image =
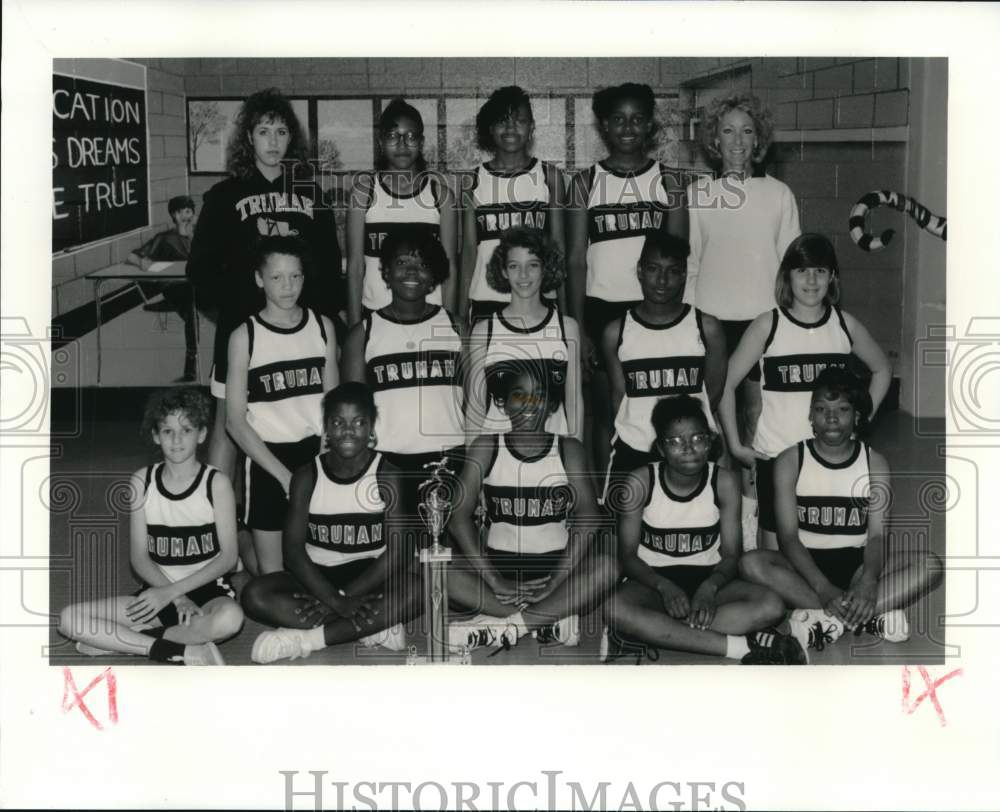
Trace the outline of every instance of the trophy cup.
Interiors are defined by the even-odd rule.
[[[435,462],[429,463],[424,467],[431,469],[430,479],[423,483],[426,494],[418,509],[421,518],[430,533],[432,541],[430,546],[419,550],[419,560],[423,566],[422,581],[424,596],[425,616],[429,622],[426,657],[422,660],[416,656],[415,647],[410,648],[408,663],[413,664],[418,662],[445,663],[449,662],[448,624],[447,566],[451,559],[451,550],[440,544],[440,538],[451,512],[451,506],[448,487],[444,480],[445,475],[455,473],[446,467],[447,457]]]

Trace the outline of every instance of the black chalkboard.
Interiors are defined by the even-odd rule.
[[[149,194],[146,101],[145,90],[53,74],[53,130],[52,153],[53,175],[53,254],[149,225]]]

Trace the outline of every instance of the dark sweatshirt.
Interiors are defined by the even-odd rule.
[[[308,275],[302,303],[332,317],[342,304],[336,300],[341,272],[341,257],[333,208],[328,205],[318,184],[310,179],[300,179],[287,170],[272,183],[256,170],[249,178],[230,177],[217,184],[205,194],[201,214],[198,219],[187,265],[187,275],[196,288],[199,304],[220,309],[215,344],[216,379],[224,382],[229,332],[263,305],[263,300],[254,280],[252,262],[257,241],[263,236],[280,235],[296,236],[306,245],[311,271]]]

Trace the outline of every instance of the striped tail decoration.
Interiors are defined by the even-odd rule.
[[[894,229],[885,229],[879,238],[865,231],[866,219],[869,210],[884,205],[888,205],[911,216],[919,227],[942,239],[947,241],[947,219],[933,214],[925,207],[914,199],[893,191],[882,190],[870,192],[861,197],[852,209],[849,219],[850,235],[859,248],[865,251],[878,251],[888,245],[895,233]]]

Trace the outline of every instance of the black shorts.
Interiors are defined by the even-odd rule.
[[[508,302],[500,301],[480,301],[470,300],[469,304],[468,319],[468,323],[470,330],[478,321],[489,318],[491,315],[500,311],[507,306]]]
[[[776,521],[774,481],[774,475],[775,459],[762,460],[758,459],[755,464],[755,483],[758,505],[758,528],[772,532],[776,532]]]
[[[826,578],[836,587],[843,590],[847,590],[858,568],[863,564],[864,556],[864,546],[859,547],[847,547],[828,549],[815,549],[807,548],[817,566]]]
[[[639,303],[638,301],[611,302],[591,297],[585,297],[584,311],[582,328],[594,346],[598,361],[597,368],[604,369],[602,347],[604,328],[611,322],[624,316],[627,311]]]
[[[283,529],[288,506],[288,500],[283,487],[273,476],[247,456],[245,463],[245,485],[244,498],[246,507],[244,520],[247,528],[265,531],[274,531]],[[293,443],[266,443],[269,450],[293,473],[299,468],[311,462],[320,452],[322,440],[314,435]]]
[[[703,565],[699,566],[683,565],[673,565],[675,566],[655,567],[651,568],[660,576],[666,578],[672,583],[682,589],[690,601],[700,585],[715,571],[715,565]]]
[[[508,552],[487,548],[488,559],[502,577],[515,582],[524,582],[550,575],[564,562],[564,551],[560,550],[541,554],[525,554]]]
[[[742,337],[752,322],[752,320],[741,321],[725,320],[720,320],[726,342],[727,357],[731,357],[735,351]],[[760,364],[754,364],[744,380],[757,381],[761,380]]]
[[[343,589],[351,583],[374,564],[379,559],[375,557],[346,562],[335,566],[321,566],[317,565],[327,582],[335,589]]]
[[[234,589],[226,576],[220,576],[214,581],[196,588],[185,595],[200,608],[216,598],[227,597],[236,600],[236,594]],[[176,608],[172,602],[166,605],[156,616],[164,628],[168,628],[179,625],[180,621]],[[138,596],[150,586],[143,584],[133,595]]]
[[[416,520],[419,505],[426,493],[424,487],[431,477],[432,469],[427,466],[446,457],[446,467],[452,472],[444,477],[449,496],[453,497],[457,492],[457,481],[460,475],[465,457],[464,445],[445,450],[415,454],[400,454],[383,452],[386,460],[398,469],[402,492],[400,496],[400,513]],[[451,499],[453,505],[455,500]]]
[[[616,436],[612,446],[608,467],[605,476],[601,496],[601,502],[613,510],[619,509],[625,505],[628,494],[623,490],[623,483],[629,473],[659,459],[658,455],[651,451],[641,451],[630,446]]]

